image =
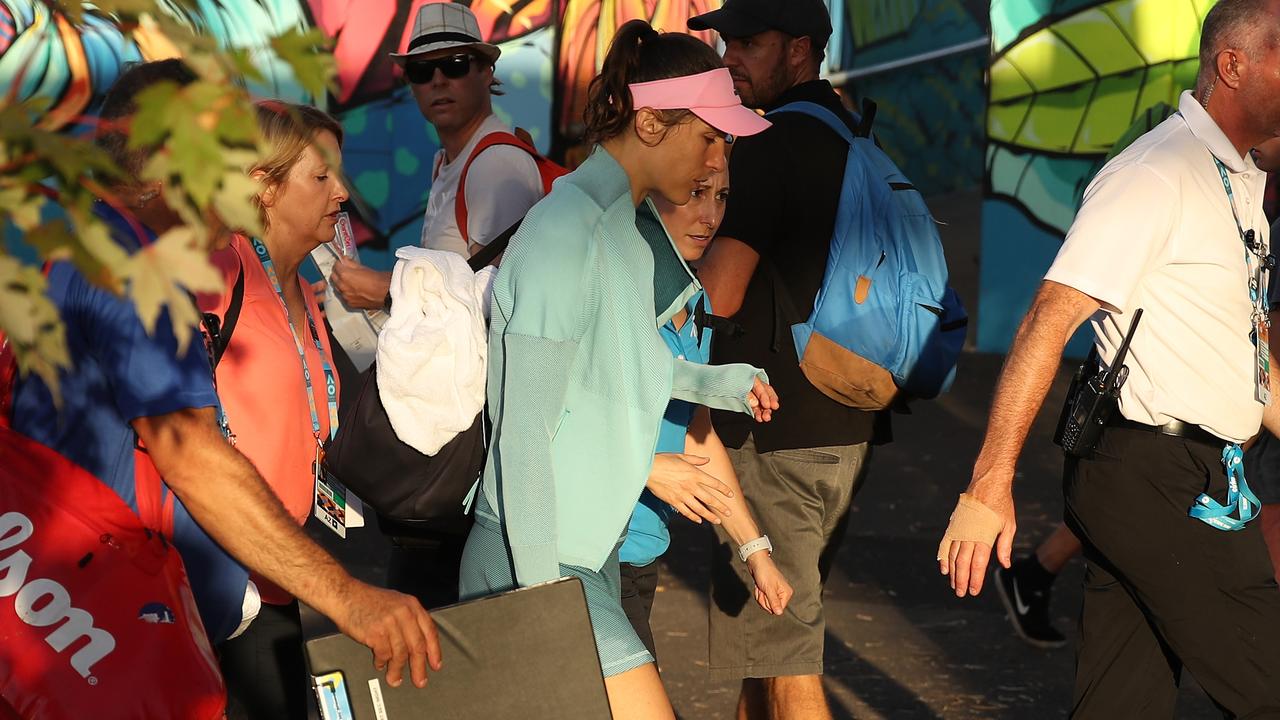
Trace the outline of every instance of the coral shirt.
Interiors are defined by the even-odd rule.
[[[244,295],[241,309],[230,341],[217,368],[217,391],[236,439],[236,446],[253,464],[295,520],[303,525],[312,509],[314,494],[313,464],[317,448],[302,369],[291,328],[276,290],[246,237],[236,236],[230,247],[213,255],[211,260],[224,277],[226,290],[221,296],[203,296],[198,299],[201,310],[224,317],[240,268],[244,268]],[[305,325],[300,336],[312,380],[312,391],[323,438],[328,439],[330,431],[328,405],[322,360]],[[317,325],[326,359],[332,369],[332,352],[320,308],[307,282],[299,277],[307,307]],[[282,605],[293,599],[285,592],[255,577],[265,602]],[[339,382],[334,368],[334,382]]]

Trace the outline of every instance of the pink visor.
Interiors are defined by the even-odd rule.
[[[744,106],[734,90],[732,78],[727,68],[720,68],[694,75],[630,84],[634,108],[646,107],[657,110],[688,109],[715,129],[733,136],[750,136],[761,132],[770,127],[771,123]]]

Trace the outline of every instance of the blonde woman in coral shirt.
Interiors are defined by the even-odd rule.
[[[340,177],[342,128],[337,121],[318,109],[269,100],[258,105],[258,121],[271,150],[250,172],[263,188],[257,199],[264,228],[261,238],[237,235],[229,247],[212,258],[226,279],[227,292],[220,298],[202,299],[202,309],[224,317],[236,282],[243,272],[243,301],[234,330],[217,367],[217,389],[236,439],[236,447],[253,462],[288,512],[302,525],[315,503],[317,450],[336,428],[338,380],[329,339],[315,295],[297,271],[312,249],[333,238],[336,216],[349,194]],[[219,654],[228,687],[228,718],[306,718],[306,689],[297,600],[261,578],[255,578],[264,602],[261,614],[244,634],[220,646]]]

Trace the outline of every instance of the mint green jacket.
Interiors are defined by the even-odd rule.
[[[658,331],[700,287],[647,201],[636,209],[625,170],[605,151],[598,148],[579,169],[557,181],[552,191],[531,209],[506,252],[494,284],[489,346],[488,405],[493,423],[490,453],[480,490],[505,529],[518,584],[526,586],[560,577],[560,563],[600,570],[619,539],[650,472],[661,418],[671,397],[718,409],[750,412],[746,399],[757,376],[767,381],[764,372],[748,365],[707,366],[673,359]]]

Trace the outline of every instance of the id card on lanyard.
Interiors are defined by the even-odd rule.
[[[341,484],[326,473],[323,466],[325,440],[315,400],[312,376],[306,358],[305,348],[290,320],[283,290],[266,246],[256,238],[251,239],[255,253],[267,274],[277,295],[291,332],[300,361],[311,418],[315,449],[311,470],[313,483],[313,513],[324,525],[344,539],[347,529],[363,526],[363,512],[360,501]],[[336,433],[338,425],[338,401],[335,375],[324,351],[316,325],[309,308],[304,301],[304,308],[312,341],[321,361],[325,384],[329,426],[329,440]]]
[[[1239,235],[1244,245],[1248,287],[1251,306],[1251,337],[1255,350],[1253,359],[1255,388],[1255,400],[1264,405],[1269,404],[1271,399],[1270,376],[1271,372],[1270,361],[1269,331],[1270,323],[1267,296],[1267,281],[1273,262],[1266,245],[1257,240],[1254,230],[1244,230],[1234,200],[1234,195],[1226,166],[1215,156],[1214,161],[1219,172]]]

